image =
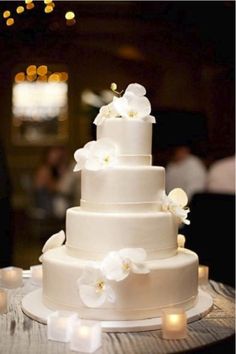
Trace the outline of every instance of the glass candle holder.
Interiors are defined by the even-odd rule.
[[[186,337],[187,333],[187,320],[185,311],[181,308],[171,308],[163,310],[162,321],[162,334],[164,339],[181,339]]]
[[[209,280],[209,267],[204,265],[199,265],[198,270],[198,284],[201,285],[207,285]]]
[[[73,331],[70,344],[70,349],[76,351],[87,353],[91,353],[95,351],[102,346],[102,331],[100,322],[96,321],[85,320],[81,320],[81,321],[75,323],[73,330]]]
[[[42,265],[35,265],[30,267],[31,275],[31,280],[32,284],[36,285],[37,286],[41,286],[42,284],[43,272]]]
[[[0,314],[4,314],[7,313],[7,293],[4,289],[0,289]]]
[[[57,311],[48,316],[47,323],[47,329],[48,339],[50,340],[64,342],[70,342],[73,326],[78,317],[76,313],[68,311]]]
[[[22,269],[17,267],[5,267],[7,268],[2,268],[1,272],[2,286],[6,288],[15,288],[20,287],[23,285],[22,274]]]

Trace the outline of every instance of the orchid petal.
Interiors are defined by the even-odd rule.
[[[79,294],[82,301],[87,307],[93,308],[100,307],[106,300],[106,293],[102,291],[101,292],[97,292],[95,287],[94,286],[86,285],[80,285],[79,288]]]
[[[143,263],[133,263],[132,268],[133,273],[140,274],[146,274],[150,273],[150,269]]]
[[[46,242],[43,247],[42,252],[44,253],[51,249],[58,247],[59,247],[64,243],[65,239],[65,234],[63,230],[61,230],[61,231],[51,236]]]
[[[154,116],[150,115],[147,116],[142,119],[146,122],[149,122],[155,124],[156,122],[156,120]]]
[[[124,279],[128,276],[128,274],[123,268],[123,261],[118,252],[110,252],[104,259],[101,265],[101,270],[105,277],[110,280],[120,281]]]
[[[106,291],[107,301],[113,303],[115,302],[116,298],[116,296],[114,290],[110,287],[112,286],[107,285],[106,287]]]
[[[126,93],[131,93],[137,96],[144,96],[146,94],[146,90],[145,87],[137,83],[132,83],[134,84],[129,84],[125,91],[124,95],[128,94]]]
[[[179,188],[174,188],[168,195],[169,198],[182,207],[186,206],[188,202],[188,198],[187,195],[183,189]]]
[[[145,261],[147,254],[146,256],[146,251],[142,248],[125,248],[120,250],[119,253],[121,257],[126,258],[136,263],[140,263]]]

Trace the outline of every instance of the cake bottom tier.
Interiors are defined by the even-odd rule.
[[[120,282],[110,281],[110,284],[115,292],[116,296],[115,303],[105,302],[100,308],[88,308],[81,302],[77,285],[77,280],[81,276],[86,262],[70,255],[65,246],[50,250],[44,254],[43,261],[43,303],[49,308],[53,310],[65,310],[76,311],[81,318],[104,320],[130,320],[145,319],[160,316],[162,310],[166,307],[182,307],[186,310],[194,306],[198,291],[198,258],[196,254],[186,249],[178,249],[177,255],[166,259],[147,261],[150,270],[150,274],[135,274],[131,273],[126,279]]]

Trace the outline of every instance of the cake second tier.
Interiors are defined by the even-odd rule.
[[[163,167],[151,166],[117,166],[112,168],[99,170],[100,171],[83,170],[81,177],[82,181],[81,188],[81,206],[83,210],[112,212],[132,212],[156,210],[160,210],[162,198],[165,190],[165,171]]]
[[[82,259],[101,260],[109,251],[118,250],[122,248],[143,248],[146,250],[148,259],[156,259],[170,257],[176,254],[177,250],[177,239],[178,223],[171,213],[167,212],[124,213],[110,213],[85,211],[78,207],[67,209],[66,226],[66,233],[67,239],[66,244],[72,255],[80,257]]]

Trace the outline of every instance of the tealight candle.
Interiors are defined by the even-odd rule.
[[[2,268],[1,272],[2,286],[8,288],[15,288],[19,287],[23,285],[22,276],[22,270],[21,268],[13,267],[5,267],[7,268]]]
[[[49,315],[47,319],[47,329],[48,339],[50,340],[64,342],[69,342],[71,338],[72,330],[73,326],[75,322],[78,318],[76,313],[68,311],[56,311]]]
[[[198,271],[198,281],[199,285],[204,285],[208,284],[209,272],[209,268],[208,266],[200,265],[199,264]]]
[[[177,239],[178,247],[183,248],[184,248],[186,239],[184,235],[180,234],[178,234]]]
[[[42,270],[42,265],[35,265],[30,267],[31,273],[31,281],[34,285],[41,286],[42,284],[43,271]]]
[[[4,289],[0,289],[0,314],[8,313],[7,312],[7,294],[5,290]]]
[[[163,338],[166,339],[178,339],[185,338],[187,334],[187,321],[186,314],[184,310],[185,309],[178,308],[174,308],[172,309],[171,308],[163,310],[162,323],[162,330]]]
[[[91,353],[95,351],[102,346],[102,331],[100,322],[96,321],[85,320],[81,320],[81,321],[75,323],[73,330],[73,331],[70,344],[70,349],[74,351],[77,351],[87,353]]]

